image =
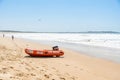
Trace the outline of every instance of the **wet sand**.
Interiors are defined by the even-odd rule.
[[[6,38],[6,37],[4,38],[0,38],[0,80],[120,80],[120,75],[119,77],[120,71],[120,65],[119,63],[115,63],[111,61],[101,59],[93,57],[87,56],[78,52],[73,51],[68,49],[60,48],[65,51],[65,55],[59,58],[45,57],[31,57],[26,54],[25,54],[24,50],[25,48],[38,49],[51,49],[52,46],[49,46],[40,44],[22,39],[16,39],[12,40],[11,38]]]
[[[36,40],[38,43],[49,45],[51,46],[58,45],[61,47],[71,50],[78,52],[81,54],[83,54],[89,56],[100,58],[107,60],[114,61],[112,62],[120,63],[120,49],[116,48],[105,47],[101,46],[88,45],[82,44],[68,43],[63,42],[49,41],[41,41],[43,40],[39,41],[41,40],[38,41]],[[33,41],[35,42],[35,40]]]

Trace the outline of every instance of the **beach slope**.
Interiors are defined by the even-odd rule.
[[[117,63],[105,60],[87,56],[82,54],[78,54],[78,53],[71,50],[63,49],[65,53],[65,55],[61,57],[57,58],[47,57],[30,57],[29,55],[25,54],[24,50],[25,48],[38,49],[40,50],[45,49],[51,49],[52,46],[42,45],[37,43],[19,39],[15,39],[13,40],[10,38],[0,38],[0,80],[120,80],[120,63]],[[103,52],[102,54],[104,54]]]

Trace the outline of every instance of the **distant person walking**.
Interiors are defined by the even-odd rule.
[[[14,36],[12,34],[12,40],[14,40]]]
[[[4,33],[3,35],[3,39],[5,37]]]

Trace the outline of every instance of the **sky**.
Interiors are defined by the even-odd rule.
[[[120,32],[120,0],[0,0],[0,30],[8,30],[27,31],[48,32],[75,32],[94,31],[115,31]]]

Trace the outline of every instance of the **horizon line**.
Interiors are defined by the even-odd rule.
[[[55,32],[46,31],[42,32],[34,31],[24,31],[12,30],[0,30],[0,32],[10,32],[23,33],[120,33],[120,32],[116,31],[78,31],[80,32],[76,31],[78,32],[73,31],[67,32],[69,31],[63,31],[65,32],[61,31]]]

